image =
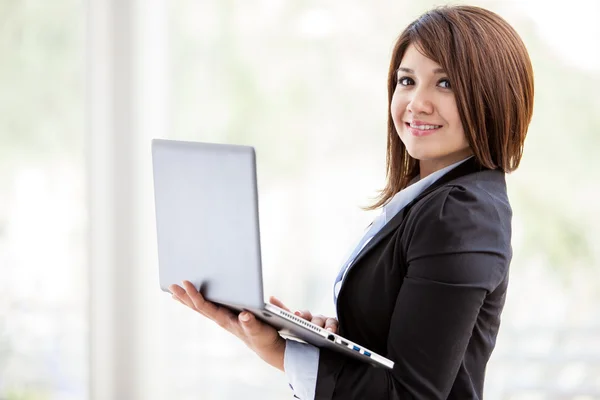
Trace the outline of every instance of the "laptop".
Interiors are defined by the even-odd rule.
[[[191,281],[207,300],[227,307],[235,312],[246,310],[251,312],[258,318],[276,328],[283,337],[306,342],[322,348],[327,348],[379,367],[393,369],[394,362],[356,343],[324,329],[289,312],[264,301],[258,207],[258,198],[255,150],[249,146],[154,139],[152,143],[152,155],[158,252],[160,288],[167,293],[170,284],[179,284],[184,280]]]

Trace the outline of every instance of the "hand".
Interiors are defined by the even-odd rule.
[[[337,333],[338,325],[337,319],[320,315],[313,316],[310,311],[306,310],[302,311],[295,311],[294,314],[300,317],[332,332],[333,333]],[[292,311],[287,307],[278,299],[273,296],[271,296],[269,300],[270,303],[291,313]]]
[[[251,312],[243,311],[237,316],[227,308],[215,304],[204,299],[191,282],[185,280],[182,284],[183,288],[177,285],[172,285],[169,287],[174,299],[215,322],[221,327],[238,337],[252,350],[266,362],[282,371],[284,370],[284,355],[286,343],[284,339],[280,336],[275,328],[258,320]]]

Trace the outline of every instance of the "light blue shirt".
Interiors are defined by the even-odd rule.
[[[384,206],[381,213],[367,229],[365,233],[354,247],[342,265],[334,286],[334,302],[336,302],[344,279],[349,268],[358,255],[375,235],[400,211],[442,176],[470,158],[472,156],[437,171],[401,190]],[[289,382],[296,396],[303,400],[313,400],[315,395],[319,358],[319,348],[309,344],[301,343],[291,340],[286,340],[286,347],[284,357],[284,369]]]

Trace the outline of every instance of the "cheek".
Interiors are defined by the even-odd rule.
[[[462,130],[462,124],[458,110],[458,108],[455,100],[451,99],[446,101],[443,105],[443,110],[447,110],[445,115],[447,122],[453,126],[454,128]]]
[[[399,95],[395,92],[392,99],[390,106],[390,112],[397,129],[399,128],[399,124],[403,124],[402,120],[404,115],[404,111],[406,108],[407,102]]]

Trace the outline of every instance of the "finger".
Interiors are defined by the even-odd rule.
[[[198,310],[197,310],[192,301],[187,294],[184,289],[176,285],[171,285],[170,288],[169,288],[172,294],[172,298],[180,303],[185,306],[199,313],[204,316],[207,316],[202,312]],[[178,296],[182,296],[185,300],[186,301],[182,300],[183,299]],[[179,295],[178,295],[174,293],[179,293]]]
[[[185,306],[189,308],[191,308],[195,311],[196,311],[192,303],[192,306],[191,306],[187,304],[178,297],[177,296],[173,294],[172,297],[174,300]],[[191,304],[191,299],[189,301]]]
[[[310,311],[306,310],[301,310],[303,311],[297,311],[295,314],[309,321],[310,321],[314,318],[313,317]]]
[[[289,312],[291,312],[291,310],[286,306],[285,306],[283,302],[277,298],[273,296],[270,296],[269,301],[272,304]]]
[[[176,296],[179,301],[190,308],[195,310],[195,307],[192,300],[188,295],[185,289],[184,289],[177,285],[171,285],[169,288],[174,296]]]
[[[314,324],[323,328],[324,326],[325,328],[325,323],[327,318],[321,315],[316,315],[318,316],[313,316],[312,320],[310,321]]]
[[[173,299],[182,304],[184,305],[186,304],[182,302],[184,301],[180,301],[182,300],[180,299],[175,295],[173,293],[172,297]]]
[[[177,296],[177,294],[180,290],[184,290],[182,288],[175,284],[171,284],[173,285],[169,285],[168,289],[171,294],[175,296]]]
[[[210,317],[218,312],[218,308],[215,304],[204,299],[204,297],[200,294],[192,283],[188,281],[183,281],[182,284],[185,293],[190,299],[194,307],[199,311],[201,310],[205,313]]]
[[[192,283],[188,281],[184,281],[182,284],[194,307],[198,311],[214,321],[220,326],[233,332],[235,329],[234,325],[238,322],[233,313],[225,308],[217,305],[204,299],[202,295],[198,292]]]
[[[334,318],[327,318],[326,322],[325,323],[325,329],[326,329],[334,333],[337,333],[338,325],[338,321]]]

